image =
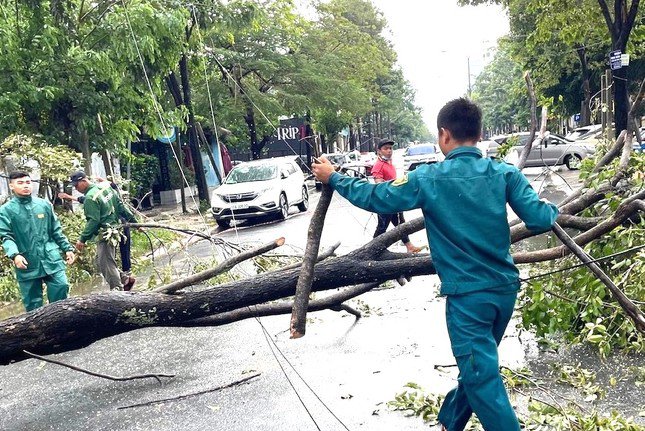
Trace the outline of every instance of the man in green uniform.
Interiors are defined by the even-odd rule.
[[[332,166],[324,160],[311,166],[317,179],[330,185],[353,204],[368,211],[391,213],[422,208],[434,266],[441,281],[441,294],[446,296],[446,320],[452,348],[460,373],[457,387],[448,393],[439,414],[439,420],[446,431],[462,431],[474,411],[487,431],[519,431],[519,423],[507,396],[499,371],[497,347],[511,317],[520,283],[519,274],[510,254],[510,234],[506,207],[507,203],[533,233],[547,231],[555,222],[558,212],[553,204],[541,201],[521,172],[513,166],[485,158],[476,147],[481,128],[481,111],[474,103],[462,98],[451,101],[442,108],[438,116],[439,145],[446,158],[444,162],[419,167],[403,178],[390,182],[375,184],[335,173]]]
[[[88,179],[84,172],[78,171],[71,175],[70,180],[77,190],[85,195],[83,206],[84,212],[87,222],[85,227],[76,243],[76,248],[82,251],[87,241],[97,237],[97,263],[100,271],[111,290],[123,290],[124,283],[128,283],[129,278],[128,274],[119,271],[115,257],[115,246],[108,241],[104,236],[106,229],[111,227],[115,228],[120,226],[120,217],[130,222],[136,222],[134,216],[125,206],[111,187],[99,187]]]
[[[9,174],[9,186],[15,196],[0,208],[0,237],[6,255],[13,261],[24,307],[28,311],[41,307],[43,303],[43,282],[47,288],[47,296],[50,303],[67,298],[69,286],[65,270],[65,263],[62,258],[61,251],[66,253],[66,262],[69,266],[75,261],[74,249],[62,232],[61,225],[48,201],[32,196],[32,185],[30,176],[27,172],[17,171]]]

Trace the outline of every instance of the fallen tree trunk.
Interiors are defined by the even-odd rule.
[[[0,364],[25,358],[24,350],[40,354],[55,353],[86,346],[99,339],[140,328],[152,326],[198,326],[200,319],[273,301],[294,295],[299,268],[277,270],[250,278],[190,292],[176,292],[172,294],[149,292],[112,292],[72,298],[51,304],[37,310],[0,322]],[[385,281],[405,277],[434,274],[435,270],[429,255],[415,255],[391,253],[386,249],[403,236],[424,229],[424,218],[418,218],[395,228],[346,255],[321,261],[315,265],[312,280],[312,291],[329,290],[346,286],[369,283],[376,285]],[[627,197],[616,212],[599,221],[596,217],[592,221],[596,224],[573,239],[581,246],[600,237],[644,209],[645,192],[631,194],[617,187],[626,169],[628,139],[622,143],[621,163],[616,176],[603,184],[596,190],[588,190],[561,207],[561,214],[575,216],[568,221],[584,228],[589,228],[589,222],[577,214],[604,198],[609,193],[621,193]],[[560,258],[568,252],[562,246],[546,250],[513,254],[516,263],[536,262]],[[511,229],[511,241],[515,243],[534,234],[525,232],[521,224]]]
[[[23,349],[39,354],[49,354],[86,346],[99,339],[140,328],[152,326],[180,326],[197,319],[295,295],[295,289],[300,269],[279,270],[193,292],[172,295],[150,292],[137,293],[113,292],[70,298],[0,322],[0,364],[25,358]],[[327,259],[315,265],[312,283],[312,292],[365,283],[379,283],[396,278],[435,274],[431,256],[389,253],[386,249],[404,234],[420,229],[424,225],[421,218],[398,226],[345,256]],[[635,197],[623,204],[624,211],[617,211],[620,215],[574,238],[578,244],[611,230],[610,225],[618,225],[630,215],[630,210],[639,211],[642,202]],[[562,248],[556,248],[546,255],[535,252],[513,254],[516,261],[535,262],[557,258],[566,254]]]

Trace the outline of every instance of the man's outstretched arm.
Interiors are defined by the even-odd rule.
[[[377,184],[372,184],[363,179],[349,177],[335,172],[333,166],[325,159],[321,157],[320,162],[312,164],[312,170],[317,179],[329,185],[340,194],[356,206],[371,212],[377,212],[382,214],[395,213],[421,207],[422,204],[417,179],[413,172],[402,178]]]

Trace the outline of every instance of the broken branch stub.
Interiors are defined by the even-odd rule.
[[[290,332],[291,338],[299,338],[304,336],[306,329],[306,316],[313,279],[314,268],[317,258],[323,226],[326,214],[330,204],[333,193],[333,189],[328,184],[323,184],[321,196],[312,217],[308,230],[308,236],[303,259],[296,287],[296,291],[290,324]]]

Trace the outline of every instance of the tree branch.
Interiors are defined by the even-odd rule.
[[[292,312],[293,305],[293,301],[284,301],[280,302],[256,305],[251,307],[246,307],[231,311],[184,322],[178,325],[182,327],[218,326],[231,323],[249,318],[270,316],[288,314]],[[345,301],[361,295],[379,286],[381,283],[366,283],[346,288],[322,298],[312,300],[308,303],[307,312],[319,311],[332,308],[340,305]]]
[[[202,271],[198,273],[157,288],[152,291],[158,293],[172,294],[186,287],[201,283],[217,275],[227,271],[239,263],[274,249],[283,245],[285,241],[284,236],[271,242],[240,253],[224,261],[215,267]]]
[[[328,184],[323,184],[320,198],[316,208],[312,216],[308,230],[306,247],[296,287],[296,292],[293,304],[293,309],[290,324],[290,328],[291,338],[299,338],[305,335],[306,327],[306,315],[311,289],[313,273],[313,269],[316,261],[326,214],[332,199],[333,189]]]
[[[578,257],[610,291],[612,295],[633,322],[635,326],[641,333],[645,333],[645,316],[636,306],[612,281],[582,248],[572,240],[566,232],[556,223],[553,227],[552,230],[568,249]]]
[[[156,379],[160,384],[162,383],[161,378],[174,378],[175,374],[152,374],[136,375],[125,377],[118,377],[94,372],[56,360],[44,357],[30,352],[26,350],[22,351],[29,356],[46,362],[55,364],[93,376],[114,381],[126,381],[150,378]]]
[[[333,256],[336,250],[340,246],[340,242],[336,242],[336,243],[329,247],[325,249],[320,253],[318,254],[316,262],[319,262],[329,257]],[[283,271],[298,268],[302,265],[302,260],[301,262],[297,262],[290,265],[285,266],[277,270],[279,271]]]
[[[613,216],[589,230],[575,237],[574,240],[578,245],[582,246],[590,242],[611,231],[632,216],[639,208],[637,201],[645,197],[645,191],[642,191],[633,197],[624,201],[618,208]],[[513,254],[513,259],[516,264],[541,262],[542,261],[551,260],[563,257],[569,254],[569,250],[564,245],[552,248],[530,252],[521,252]]]
[[[244,378],[225,385],[210,389],[169,398],[162,399],[156,400],[119,407],[117,409],[119,410],[132,408],[146,406],[172,401],[180,400],[185,399],[191,397],[214,392],[224,389],[239,385],[247,382],[260,376],[260,372],[255,374],[251,375]]]
[[[613,40],[614,37],[614,24],[612,20],[611,14],[609,10],[608,6],[605,0],[598,0],[599,5],[601,9],[602,14],[606,22],[606,24],[609,30]]]

